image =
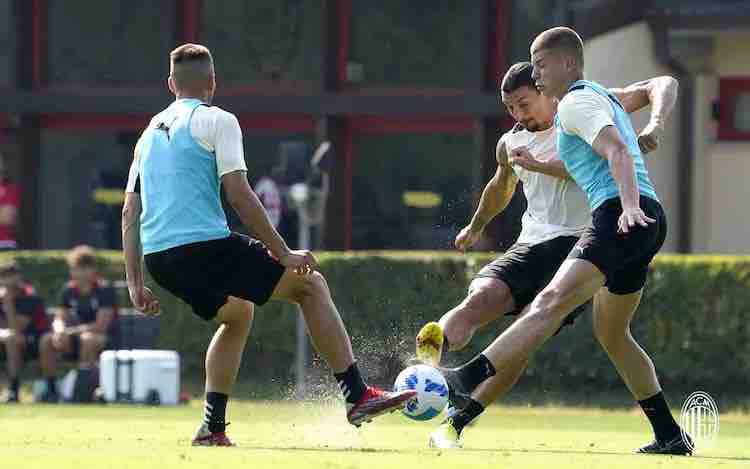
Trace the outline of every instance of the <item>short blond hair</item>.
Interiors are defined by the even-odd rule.
[[[583,47],[583,41],[576,31],[567,27],[556,27],[547,30],[539,34],[533,42],[530,49],[532,54],[536,51],[545,50],[556,50],[567,54],[574,57],[579,66],[583,67],[584,62]]]
[[[214,74],[214,70],[213,59],[210,51],[207,47],[198,44],[186,43],[175,48],[170,54],[170,75],[178,87],[188,87],[208,79]]]

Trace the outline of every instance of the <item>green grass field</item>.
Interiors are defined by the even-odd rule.
[[[569,468],[750,467],[750,414],[722,414],[717,445],[711,450],[690,458],[632,455],[630,451],[650,438],[650,428],[638,411],[608,411],[564,408],[492,407],[477,424],[465,431],[465,449],[451,452],[426,449],[428,434],[438,421],[415,423],[398,414],[385,416],[358,430],[345,423],[343,406],[330,404],[278,402],[231,402],[229,412],[229,433],[239,444],[239,448],[193,448],[188,444],[202,412],[199,401],[189,406],[154,408],[135,406],[46,406],[26,404],[0,407],[0,421],[3,437],[0,441],[0,469],[191,468],[272,468],[276,469],[353,468],[470,468]]]

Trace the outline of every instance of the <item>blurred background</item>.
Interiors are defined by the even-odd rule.
[[[219,83],[215,103],[240,116],[251,184],[268,177],[280,192],[279,227],[293,245],[297,239],[295,213],[284,190],[298,178],[295,153],[302,163],[322,140],[333,144],[320,166],[331,175],[324,222],[313,236],[313,247],[329,249],[449,249],[456,232],[468,221],[480,191],[494,169],[494,143],[512,124],[496,96],[496,81],[514,61],[527,60],[530,40],[545,28],[563,23],[578,29],[586,44],[587,77],[616,87],[667,73],[680,79],[680,102],[670,121],[660,150],[647,162],[669,216],[670,234],[664,250],[675,252],[746,253],[750,247],[750,217],[741,216],[750,197],[750,81],[750,4],[741,1],[487,0],[378,1],[362,0],[108,0],[0,0],[0,144],[8,189],[18,190],[15,232],[22,249],[56,249],[84,243],[103,248],[119,248],[119,215],[122,193],[134,143],[150,117],[171,101],[166,85],[169,51],[181,42],[200,42],[212,49]],[[482,248],[502,249],[514,241],[524,201],[518,194],[511,206],[489,229]],[[645,124],[648,111],[634,117],[637,129]]]

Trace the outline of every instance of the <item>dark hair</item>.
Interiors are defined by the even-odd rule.
[[[556,27],[547,30],[538,35],[533,42],[531,48],[532,54],[534,51],[547,49],[562,51],[573,56],[576,60],[579,66],[583,67],[584,61],[582,40],[576,31],[567,27]]]
[[[499,97],[502,101],[502,93],[511,93],[523,87],[529,87],[536,90],[535,82],[532,77],[533,67],[530,62],[518,62],[510,67],[500,82]]]

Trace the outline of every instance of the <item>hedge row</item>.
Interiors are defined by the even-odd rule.
[[[663,255],[655,261],[642,304],[633,325],[633,334],[653,357],[665,388],[688,392],[697,388],[718,394],[741,396],[750,386],[750,257]],[[461,300],[474,273],[494,256],[490,252],[465,255],[439,252],[363,252],[359,253],[319,253],[318,260],[332,290],[334,300],[351,334],[355,351],[371,379],[384,381],[392,379],[412,352],[414,335],[425,321],[435,319]],[[592,335],[590,314],[585,314],[575,324],[551,340],[534,358],[523,380],[539,389],[554,391],[622,390],[620,379]],[[250,343],[246,350],[241,377],[250,381],[289,381],[292,375],[295,346],[295,309],[277,302],[258,308]],[[186,305],[157,289],[163,305],[159,343],[161,347],[178,350],[181,354],[185,373],[200,377],[205,348],[215,326],[194,317]],[[54,303],[61,284],[67,275],[62,252],[20,252],[16,257],[28,278],[47,301]],[[491,341],[507,324],[509,320],[502,320],[485,329],[456,360],[470,357]],[[99,257],[102,274],[113,279],[124,279],[124,269],[119,252],[102,252]]]

